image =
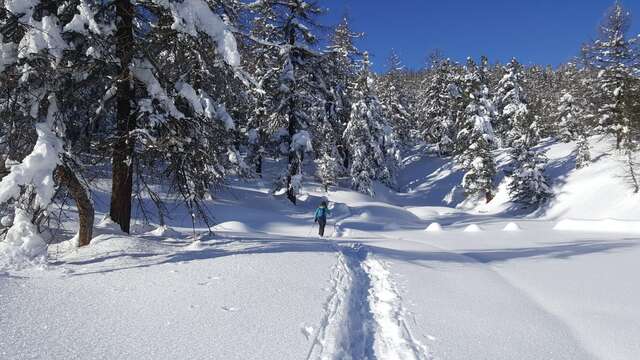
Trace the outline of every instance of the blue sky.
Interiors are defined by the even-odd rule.
[[[354,30],[365,32],[367,36],[359,42],[360,48],[371,52],[376,71],[383,70],[392,47],[401,57],[405,65],[412,68],[424,67],[426,56],[434,49],[440,49],[446,57],[462,61],[468,56],[478,57],[485,53],[492,62],[497,60],[504,61],[514,56],[527,65],[532,63],[557,65],[577,54],[582,43],[596,37],[598,25],[606,9],[613,5],[613,0],[321,0],[319,4],[332,10],[322,21],[326,24],[335,24],[346,11],[350,15]],[[640,0],[627,0],[622,3],[631,11],[633,17],[632,34],[640,34]]]

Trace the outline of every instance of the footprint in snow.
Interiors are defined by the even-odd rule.
[[[240,308],[229,306],[221,306],[222,310],[229,312],[236,312],[240,310]]]

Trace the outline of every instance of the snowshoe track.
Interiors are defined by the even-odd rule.
[[[336,246],[337,262],[333,270],[331,293],[324,307],[324,314],[310,350],[307,359],[348,359],[359,360],[389,359],[428,360],[427,349],[413,337],[404,319],[404,310],[401,305],[401,299],[396,290],[385,264],[371,256],[366,248],[360,244],[356,243],[351,245]]]

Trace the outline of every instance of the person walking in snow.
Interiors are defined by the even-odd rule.
[[[319,224],[319,236],[322,237],[324,236],[324,231],[326,224],[327,220],[327,216],[331,214],[327,206],[327,202],[326,201],[322,201],[322,202],[318,208],[316,209],[315,214],[314,221]]]

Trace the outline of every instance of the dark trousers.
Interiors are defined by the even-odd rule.
[[[319,229],[319,234],[320,236],[324,236],[324,232],[326,224],[326,218],[320,218],[318,219]]]

